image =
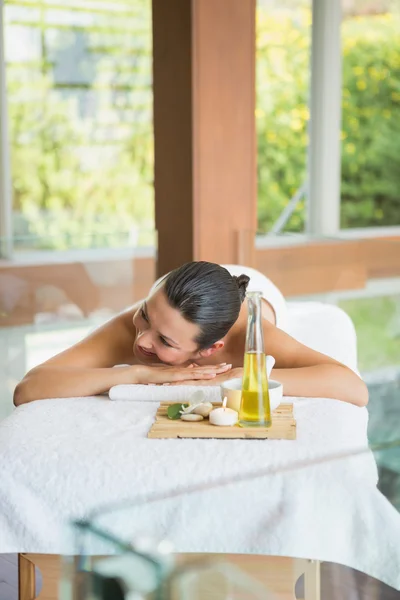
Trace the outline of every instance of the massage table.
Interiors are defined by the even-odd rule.
[[[388,501],[377,489],[377,468],[367,440],[368,410],[331,399],[292,398],[297,425],[297,441],[279,440],[151,440],[146,437],[160,400],[167,394],[185,393],[184,389],[146,386],[147,397],[141,398],[144,385],[112,391],[110,397],[51,399],[21,406],[0,424],[1,483],[0,488],[0,552],[67,554],[79,553],[76,532],[71,524],[76,520],[91,519],[101,528],[128,542],[146,532],[172,540],[177,553],[252,554],[336,562],[356,568],[400,590],[400,516]],[[356,336],[352,322],[345,313],[333,305],[306,302],[289,304],[289,333],[302,342],[339,360],[357,371]],[[85,548],[86,553],[101,554],[108,550],[101,540],[93,538]],[[244,472],[259,474],[253,479],[239,481]],[[160,503],[147,501],[157,495],[170,497]],[[186,488],[195,488],[190,496],[183,493]],[[220,478],[231,482],[219,487]],[[217,391],[203,388],[208,395]]]

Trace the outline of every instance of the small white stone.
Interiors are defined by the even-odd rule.
[[[200,415],[204,417],[208,417],[208,416],[213,409],[213,404],[209,402],[204,402],[203,404],[197,405],[193,411],[194,414]]]
[[[182,414],[180,418],[185,421],[199,421],[203,420],[203,416],[199,414],[196,414],[190,413],[188,414]]]

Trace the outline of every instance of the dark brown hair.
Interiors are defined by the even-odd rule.
[[[170,305],[179,311],[185,319],[198,325],[200,329],[200,333],[196,341],[201,349],[207,348],[225,336],[236,321],[239,315],[241,305],[245,298],[246,291],[250,278],[244,274],[237,277],[230,274],[228,270],[218,264],[202,261],[188,263],[176,269],[167,275],[163,280],[164,290]]]

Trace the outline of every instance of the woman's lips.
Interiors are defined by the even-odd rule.
[[[157,354],[150,352],[146,350],[142,347],[139,345],[138,344],[138,349],[139,349],[141,353],[148,357],[157,357]]]

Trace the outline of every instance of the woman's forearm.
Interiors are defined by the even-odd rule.
[[[348,368],[344,366],[333,364],[320,364],[318,365],[298,368],[278,369],[273,369],[271,378],[280,381],[283,385],[283,391],[285,396],[314,397],[319,397],[337,399],[359,406],[365,406],[368,402],[368,390],[366,385],[361,378]]]
[[[48,366],[44,365],[36,368],[29,372],[17,386],[14,393],[14,402],[16,406],[36,400],[50,398],[63,398],[81,396],[91,396],[106,393],[114,385],[128,383],[135,383],[133,367],[99,368],[87,368]]]
[[[216,379],[219,374],[231,372],[231,366],[224,363],[220,365],[214,365],[183,367],[177,367],[165,365],[149,366],[136,364],[132,366],[107,368],[80,368],[67,366],[45,365],[39,366],[28,373],[22,381],[18,384],[14,393],[14,402],[16,406],[40,399],[78,397],[92,396],[108,392],[112,386],[120,384],[158,384],[182,382],[192,380],[205,382]]]

